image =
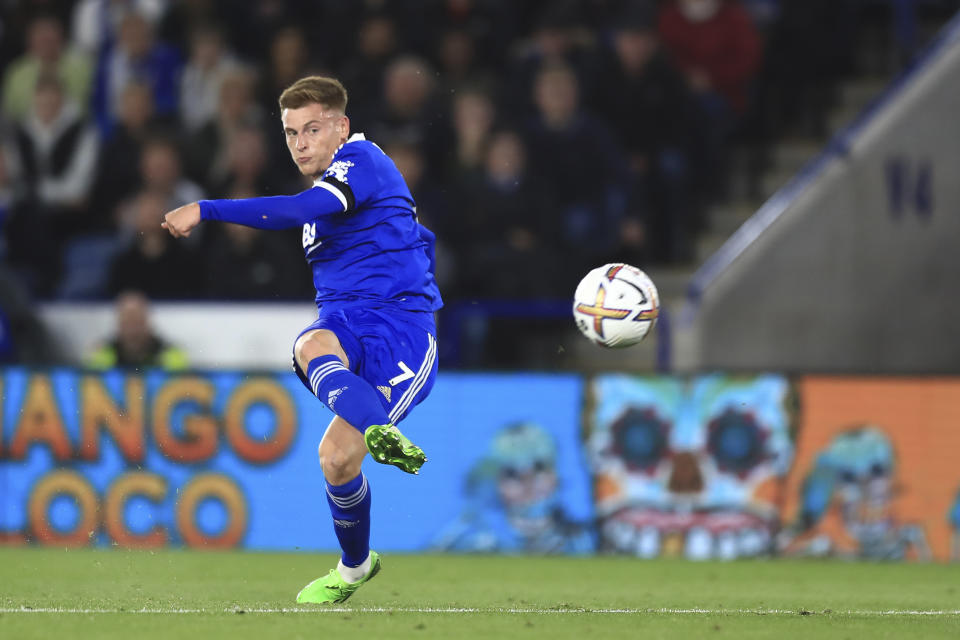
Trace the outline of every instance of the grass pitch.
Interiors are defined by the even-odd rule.
[[[29,548],[0,548],[0,638],[117,638],[139,640],[180,637],[240,639],[342,637],[409,638],[772,638],[960,638],[960,566],[798,561],[687,562],[679,560],[645,561],[620,557],[574,558],[385,555],[382,573],[343,606],[329,608],[297,606],[293,600],[299,588],[334,565],[333,555],[193,552],[70,551]]]

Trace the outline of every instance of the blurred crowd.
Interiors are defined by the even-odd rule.
[[[576,276],[605,261],[620,260],[645,265],[688,261],[707,206],[726,197],[730,146],[739,143],[762,145],[792,126],[820,127],[832,88],[849,63],[851,0],[416,0],[404,1],[184,0],[37,0],[3,4],[1,49],[3,122],[0,161],[0,223],[4,232],[3,262],[34,297],[97,300],[134,288],[154,299],[310,299],[311,285],[296,233],[265,232],[229,225],[207,225],[188,242],[173,242],[158,225],[164,211],[198,199],[295,193],[309,186],[288,159],[280,131],[277,95],[303,74],[335,74],[348,87],[350,123],[393,157],[413,192],[421,220],[439,234],[438,276],[447,300],[567,296]]]

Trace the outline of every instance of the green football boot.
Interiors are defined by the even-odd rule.
[[[358,582],[350,583],[345,581],[336,568],[331,570],[328,574],[311,582],[300,591],[296,598],[296,603],[333,604],[342,603],[349,599],[358,588],[371,579],[378,573],[381,567],[380,555],[371,549],[370,554],[371,568],[368,574]]]
[[[393,465],[408,473],[417,474],[420,468],[427,460],[424,452],[401,433],[397,427],[391,424],[370,426],[364,433],[364,439],[368,450],[375,461],[380,463]]]

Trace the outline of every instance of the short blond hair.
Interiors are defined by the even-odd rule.
[[[298,80],[284,90],[279,98],[279,105],[281,109],[297,109],[312,104],[319,104],[328,109],[345,113],[348,97],[347,91],[341,82],[334,78],[319,76],[308,76]]]

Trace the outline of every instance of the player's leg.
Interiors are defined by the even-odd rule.
[[[319,458],[326,484],[326,494],[338,540],[343,551],[340,565],[341,573],[348,582],[357,582],[370,569],[363,564],[369,564],[369,541],[371,493],[366,477],[362,474],[361,465],[367,451],[362,437],[358,431],[339,416],[333,419],[319,445]]]
[[[297,596],[297,601],[303,603],[337,603],[345,601],[363,584],[378,573],[380,566],[380,556],[369,548],[371,495],[368,483],[360,468],[367,451],[362,434],[338,415],[329,425],[319,446],[319,457],[326,483],[326,494],[336,533],[342,552],[337,568],[307,585]]]
[[[297,601],[303,603],[339,603],[345,601],[363,584],[377,574],[380,568],[380,556],[369,548],[370,514],[370,488],[361,469],[368,447],[363,434],[381,430],[395,430],[379,398],[369,383],[349,370],[350,358],[334,331],[325,329],[313,329],[304,333],[296,342],[294,352],[296,371],[306,386],[337,415],[327,429],[319,447],[320,462],[325,477],[327,498],[339,543],[343,551],[338,567],[304,587],[297,596]],[[405,470],[415,472],[424,461],[422,451],[410,444],[419,454],[420,460],[410,456],[401,462],[415,461],[418,465],[412,469],[390,461]],[[354,339],[349,349],[359,358],[358,344]],[[367,425],[365,430],[357,425]]]
[[[305,374],[313,394],[330,409],[362,434],[369,426],[389,423],[388,415],[371,385],[349,370],[349,359],[337,336],[333,331],[325,329],[315,329],[301,335],[295,344],[294,353],[298,365]]]
[[[314,329],[301,335],[295,345],[294,353],[297,365],[304,374],[306,382],[313,393],[327,406],[366,437],[366,445],[377,462],[394,465],[409,473],[416,473],[426,460],[422,451],[408,440],[391,422],[386,409],[372,385],[348,369],[349,361],[346,352],[335,332],[328,329]]]

